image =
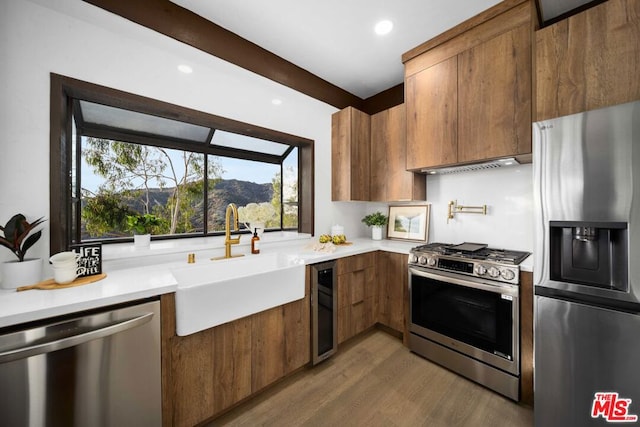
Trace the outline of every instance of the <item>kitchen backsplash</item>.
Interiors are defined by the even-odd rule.
[[[485,243],[495,248],[500,248],[529,251],[533,250],[533,189],[531,164],[442,175],[431,175],[427,176],[427,203],[431,204],[428,242],[456,243],[469,242]],[[388,215],[389,205],[401,205],[403,202],[379,203],[333,202],[334,215],[338,218],[342,218],[349,237],[356,235],[360,237],[370,236],[370,230],[360,220],[362,216],[379,210]],[[448,203],[455,200],[459,206],[478,206],[487,205],[487,214],[457,213],[447,223]],[[382,231],[386,238],[387,228]],[[409,204],[420,204],[420,202],[413,202]]]
[[[438,176],[430,175],[427,179],[427,197],[431,207],[431,213],[429,233],[429,242],[455,243],[470,242],[488,243],[491,247],[533,251],[533,189],[531,164]],[[487,205],[487,215],[471,213],[456,213],[454,217],[447,222],[448,205],[449,201],[457,201],[458,205],[469,206]]]

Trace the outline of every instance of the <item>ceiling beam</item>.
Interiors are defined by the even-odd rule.
[[[196,14],[167,0],[84,0],[84,1],[203,51],[326,103],[340,109],[350,106],[362,108],[363,100],[290,62]]]

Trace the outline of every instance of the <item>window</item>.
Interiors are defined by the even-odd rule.
[[[64,77],[51,74],[51,252],[66,250],[73,244],[93,241],[119,242],[132,240],[126,217],[136,214],[153,214],[160,220],[153,229],[154,239],[224,234],[224,214],[228,203],[233,202],[239,207],[254,203],[262,203],[273,209],[273,215],[265,224],[267,230],[292,230],[311,233],[313,228],[313,142],[309,140]]]

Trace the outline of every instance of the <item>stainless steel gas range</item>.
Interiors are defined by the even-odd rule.
[[[411,350],[416,353],[514,400],[519,400],[520,365],[519,302],[520,263],[529,256],[529,252],[487,248],[487,244],[465,243],[457,245],[436,243],[414,247],[410,253],[408,266],[409,272],[410,307],[409,344]]]

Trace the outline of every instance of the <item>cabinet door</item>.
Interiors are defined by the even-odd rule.
[[[332,115],[332,201],[349,201],[353,200],[368,201],[370,194],[369,178],[370,174],[370,116],[350,106]]]
[[[268,385],[281,378],[284,374],[284,320],[282,307],[276,307],[251,316],[252,324],[252,392],[255,393]]]
[[[186,336],[175,336],[175,301],[174,294],[162,295],[163,373],[163,426],[192,426],[216,415],[251,394],[251,317],[244,318]]]
[[[305,298],[300,300],[289,303],[283,306],[283,311],[285,331],[284,338],[284,376],[292,372],[310,362],[311,358],[311,341],[310,318],[310,290],[309,267],[307,267],[307,274]]]
[[[214,412],[217,414],[230,407],[251,394],[251,372],[252,354],[251,347],[252,343],[251,334],[252,321],[247,317],[218,326],[213,330],[214,342],[213,360]]]
[[[459,54],[458,77],[459,86],[458,90],[459,104],[458,127],[458,162],[466,162],[529,153],[531,152],[531,66],[530,29],[529,25],[522,25]]]
[[[378,322],[400,332],[405,333],[405,303],[408,298],[406,290],[408,285],[407,255],[380,251],[377,255],[377,263],[379,284],[378,303]]]
[[[372,201],[417,200],[426,200],[426,180],[424,175],[414,173],[406,170],[406,121],[405,106],[402,104],[371,116],[371,170],[370,195]]]
[[[640,99],[640,80],[637,73],[640,68],[640,3],[636,0],[611,0],[536,32],[536,120],[544,120]]]
[[[170,367],[171,372],[166,375],[171,379],[167,385],[169,398],[165,400],[165,404],[171,405],[171,421],[164,420],[164,425],[183,426],[193,426],[214,415],[214,358],[213,329],[182,337],[176,336],[170,338],[170,350],[169,357],[171,361]]]
[[[407,77],[405,84],[407,146],[406,157],[406,167],[410,170],[419,170],[425,167],[457,163],[457,114],[458,107],[457,84],[457,57],[453,57]]]

